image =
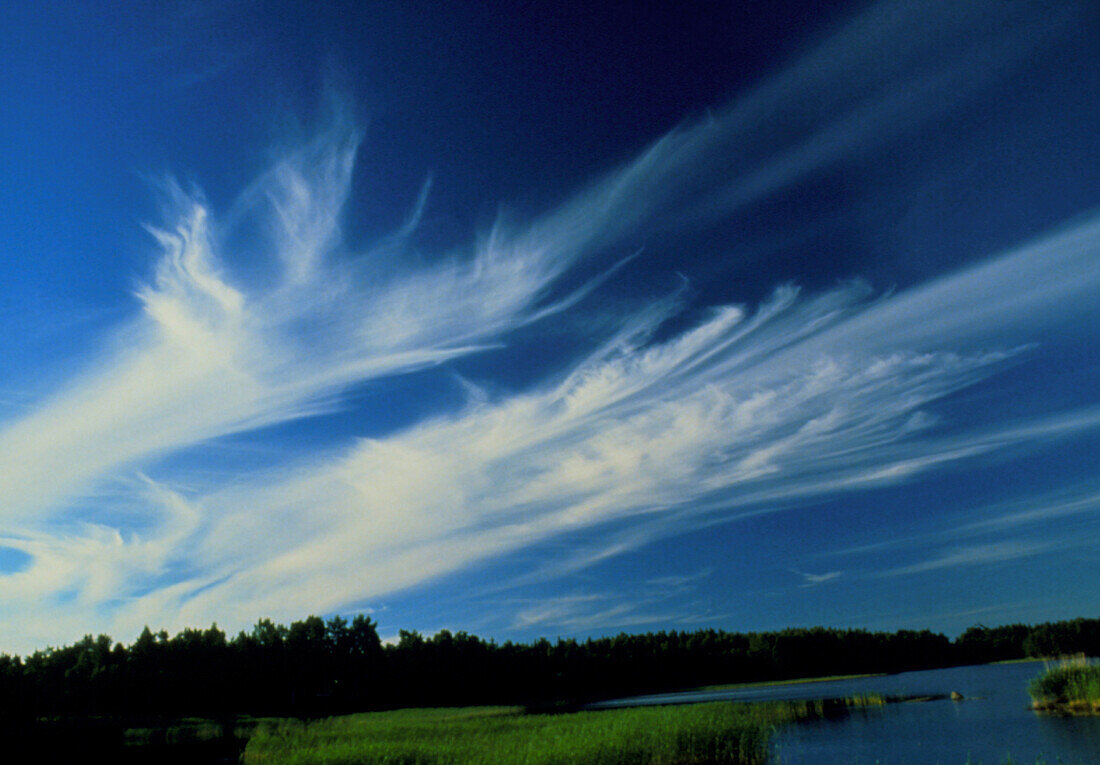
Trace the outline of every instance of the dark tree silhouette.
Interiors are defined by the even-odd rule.
[[[587,639],[538,640],[529,644],[488,641],[464,632],[442,631],[431,637],[402,629],[395,645],[382,645],[374,620],[359,614],[349,621],[337,615],[326,621],[314,615],[285,627],[265,618],[230,640],[216,624],[204,629],[185,629],[173,637],[146,627],[129,647],[115,643],[107,635],[88,635],[73,645],[37,651],[27,657],[0,655],[0,715],[9,722],[27,718],[107,716],[138,718],[193,716],[225,718],[242,714],[310,717],[351,711],[419,705],[524,704],[540,708],[568,706],[601,698],[711,684],[934,668],[960,664],[1073,653],[1100,654],[1100,619],[1083,619],[1035,625],[973,626],[954,641],[931,631],[872,632],[821,627],[745,634],[708,629],[690,632],[667,631]]]

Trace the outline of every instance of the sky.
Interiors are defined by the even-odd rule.
[[[259,619],[369,614],[383,636],[450,629],[508,641],[706,627],[753,632],[811,625],[960,632],[971,626],[1095,616],[1100,589],[1100,11],[1084,1],[567,3],[46,2],[0,8],[0,652],[27,652],[101,632],[130,643],[144,627],[247,629]]]

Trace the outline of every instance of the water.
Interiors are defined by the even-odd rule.
[[[1050,765],[1059,762],[1076,765],[1100,765],[1100,717],[1063,718],[1036,714],[1029,709],[1028,682],[1043,671],[1042,663],[1030,663],[972,666],[848,680],[706,692],[666,694],[604,702],[602,707],[718,700],[762,701],[842,697],[874,693],[885,695],[924,696],[946,695],[956,690],[965,697],[963,701],[941,700],[905,703],[856,710],[843,718],[805,722],[781,729],[772,741],[772,760],[783,765],[961,765],[967,762],[1000,765],[1009,756],[1020,765],[1033,765],[1040,756]]]
[[[37,720],[0,720],[0,733],[4,741],[5,762],[21,763],[102,761],[118,765],[145,765],[150,762],[159,765],[229,765],[238,761],[254,722],[250,720],[241,725],[207,720],[175,721],[174,725],[163,722],[143,721],[148,727],[133,727],[137,722],[90,717],[84,718]]]

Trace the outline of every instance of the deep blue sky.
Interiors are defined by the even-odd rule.
[[[382,629],[467,630],[501,639],[711,626],[744,631],[813,624],[958,632],[973,624],[1095,616],[1100,558],[1100,299],[1100,16],[1092,2],[982,2],[937,5],[891,2],[511,3],[34,3],[0,9],[0,359],[0,650],[25,651],[103,630],[126,642],[145,625],[168,628],[368,611]]]

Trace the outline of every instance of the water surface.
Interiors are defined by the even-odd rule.
[[[962,765],[967,762],[1000,765],[1009,755],[1019,765],[1033,765],[1040,756],[1049,764],[1094,765],[1100,763],[1100,717],[1055,717],[1036,714],[1029,709],[1028,682],[1043,671],[1043,663],[1031,662],[1014,664],[970,666],[857,679],[700,692],[654,695],[601,703],[601,707],[722,700],[757,701],[826,698],[875,693],[886,695],[934,696],[960,692],[965,700],[956,702],[946,699],[917,703],[905,703],[855,710],[844,718],[806,722],[781,729],[772,741],[772,761],[786,765]]]

